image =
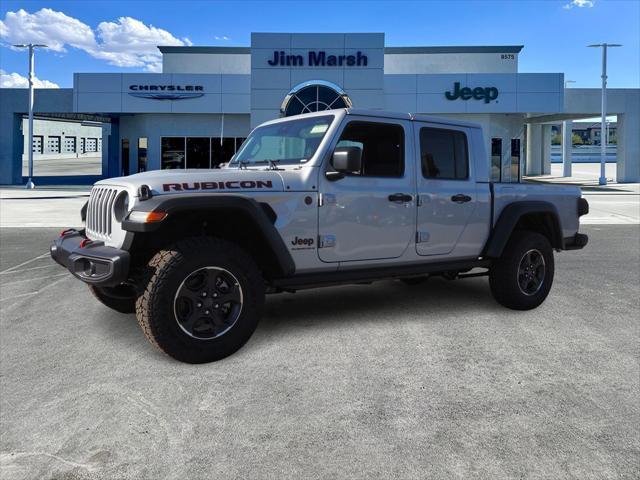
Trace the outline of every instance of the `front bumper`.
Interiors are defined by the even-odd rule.
[[[575,250],[584,248],[588,242],[588,236],[585,234],[577,233],[572,237],[565,239],[565,245],[564,250]]]
[[[111,247],[104,246],[103,242],[94,242],[86,238],[83,230],[65,230],[50,246],[51,257],[59,264],[65,267],[76,277],[86,283],[102,286],[114,286],[125,282],[128,276],[130,260],[129,252]]]

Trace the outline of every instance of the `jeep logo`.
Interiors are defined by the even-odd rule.
[[[463,100],[468,100],[472,98],[476,100],[484,100],[484,103],[489,103],[497,98],[499,93],[498,89],[494,87],[477,87],[473,89],[468,87],[460,88],[460,82],[455,82],[453,93],[449,91],[445,92],[445,97],[449,100],[455,100],[459,98]]]
[[[315,243],[313,238],[300,238],[296,236],[291,242],[292,245],[297,246],[311,246]]]

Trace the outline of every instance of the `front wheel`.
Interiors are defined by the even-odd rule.
[[[515,231],[507,244],[501,257],[495,261],[489,272],[489,278],[491,291],[495,299],[502,305],[515,310],[528,310],[538,307],[546,298],[552,286],[554,275],[554,260],[552,247],[546,237],[538,233],[530,231]]]
[[[264,301],[264,283],[257,267],[253,261],[242,249],[227,241],[203,237],[184,240],[165,250],[159,252],[149,261],[150,278],[144,292],[137,300],[136,313],[139,323],[148,339],[171,357],[187,363],[204,363],[218,360],[230,355],[243,346],[253,333],[258,323]]]

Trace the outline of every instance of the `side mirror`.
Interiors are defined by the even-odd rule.
[[[337,172],[343,173],[349,173],[360,172],[362,165],[362,149],[355,146],[351,146],[347,147],[339,147],[334,150],[331,163],[333,167]]]

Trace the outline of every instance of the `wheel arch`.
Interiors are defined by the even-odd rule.
[[[295,271],[295,264],[284,242],[274,225],[277,215],[267,203],[260,203],[252,198],[228,195],[209,195],[198,194],[186,197],[173,197],[158,201],[149,206],[149,211],[159,211],[167,213],[167,217],[161,222],[144,224],[127,221],[123,222],[123,229],[135,232],[133,247],[152,251],[187,236],[209,236],[221,238],[236,243],[251,255],[267,277],[274,278],[291,276]]]
[[[505,207],[495,225],[484,249],[483,256],[493,258],[500,257],[513,232],[519,230],[528,230],[535,231],[545,236],[549,241],[552,247],[556,249],[564,249],[564,241],[559,216],[556,208],[552,203],[541,201],[522,201],[512,203]]]

